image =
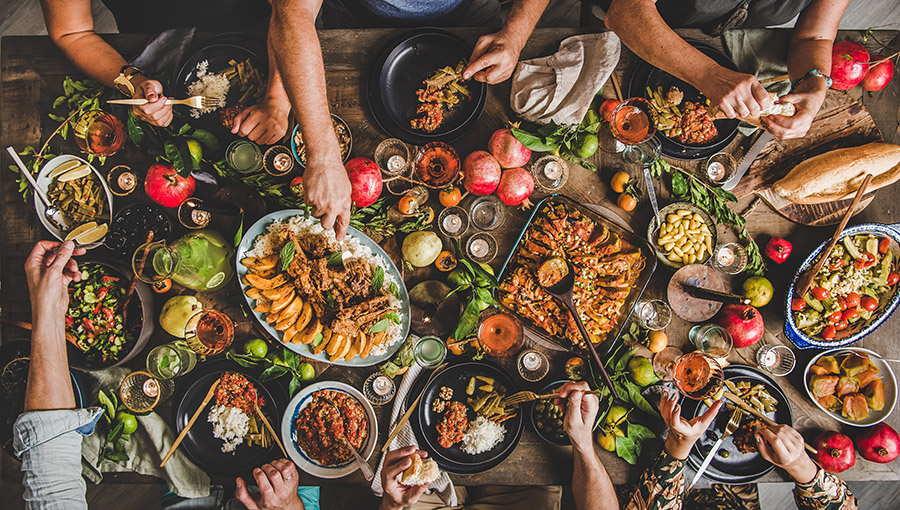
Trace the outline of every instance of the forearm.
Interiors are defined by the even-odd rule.
[[[788,68],[792,81],[801,78],[811,69],[817,69],[826,74],[830,73],[832,48],[840,20],[849,0],[815,0],[801,13],[793,30],[789,48],[788,61]]]
[[[30,365],[25,400],[24,411],[66,409],[71,409],[76,406],[68,368],[63,321],[48,317],[42,318],[35,313],[33,319],[34,329],[32,335]]]
[[[278,67],[274,49],[271,30],[268,32],[267,42],[269,75],[266,93],[266,98],[271,101],[275,102],[279,105],[286,109],[290,109],[290,101],[286,92],[281,74]]]
[[[509,34],[518,44],[518,51],[521,51],[534,29],[550,0],[518,0],[513,3],[503,31]]]
[[[113,80],[119,75],[119,71],[127,62],[119,53],[94,32],[86,32],[67,34],[54,40],[69,60],[85,74],[105,86],[113,87]]]
[[[574,464],[572,486],[576,509],[583,510],[618,509],[618,503],[614,488],[607,472],[597,456],[592,444],[582,449],[573,446],[573,456]]]

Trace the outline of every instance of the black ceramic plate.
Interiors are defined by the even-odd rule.
[[[204,60],[208,61],[208,73],[216,73],[228,67],[230,59],[241,62],[249,58],[265,80],[268,72],[267,52],[265,42],[253,36],[239,38],[231,33],[227,38],[215,38],[208,41],[198,48],[181,66],[174,78],[173,83],[175,97],[180,98],[190,97],[188,90],[189,85],[196,81],[197,65]],[[228,140],[235,138],[222,124],[218,111],[201,115],[199,119],[188,118],[192,125],[210,131],[218,137],[222,147],[226,146]],[[226,96],[226,108],[237,103],[242,94],[234,83]]]
[[[561,437],[552,435],[539,426],[538,428],[538,420],[536,408],[540,401],[535,401],[528,406],[527,411],[529,418],[529,422],[532,428],[541,439],[549,443],[561,445],[571,445],[570,439],[563,429],[559,429],[563,432]],[[550,383],[541,389],[540,394],[546,394],[552,392],[570,380],[561,380]],[[547,405],[553,405],[551,403]]]
[[[125,244],[113,252],[131,263],[131,259],[137,249],[146,242],[148,232],[152,230],[154,234],[153,241],[169,240],[172,229],[172,223],[163,208],[154,203],[136,203],[127,206],[117,212],[110,227],[112,231],[120,233],[125,237]]]
[[[661,142],[661,150],[663,154],[677,159],[690,160],[706,158],[725,148],[735,138],[740,121],[736,119],[719,119],[714,122],[720,136],[708,144],[697,145],[683,144],[660,133],[657,135]],[[684,92],[684,102],[694,102],[701,101],[702,96],[696,88],[664,71],[663,71],[640,59],[632,77],[629,88],[629,97],[638,97],[647,98],[646,86],[654,90],[660,85],[665,92],[671,86],[675,86]],[[722,66],[736,71],[736,66],[724,54],[712,47],[698,42],[688,40],[690,44]]]
[[[474,456],[463,452],[458,444],[445,449],[438,444],[436,427],[443,415],[431,411],[432,403],[437,397],[441,387],[446,386],[453,390],[453,400],[464,402],[468,396],[465,392],[469,379],[474,376],[478,375],[494,378],[496,384],[504,385],[509,395],[517,390],[513,381],[503,369],[494,363],[485,361],[466,361],[448,366],[433,378],[425,389],[417,409],[412,415],[411,424],[420,448],[428,452],[430,458],[434,459],[441,469],[456,474],[471,474],[483,472],[496,466],[509,456],[517,445],[523,432],[524,422],[521,413],[503,422],[506,432],[502,441],[489,451]],[[419,393],[420,389],[413,388],[408,397],[408,405]],[[475,419],[475,414],[470,407],[468,415],[470,421]],[[427,380],[427,376],[423,374],[418,378],[423,381]]]
[[[487,99],[487,85],[470,79],[465,85],[471,93],[471,97],[460,101],[453,110],[445,113],[445,120],[439,128],[431,133],[410,128],[410,120],[416,117],[418,105],[416,91],[424,86],[423,81],[433,74],[436,70],[445,66],[455,67],[461,60],[466,60],[471,56],[472,48],[456,36],[441,30],[426,28],[405,33],[389,44],[376,61],[368,78],[367,91],[369,104],[376,122],[385,132],[410,144],[422,145],[432,141],[450,142],[459,138],[475,125],[483,110]]]
[[[733,484],[752,483],[774,469],[773,465],[767,461],[758,453],[740,453],[730,437],[724,440],[719,449],[730,453],[725,459],[717,453],[703,476],[718,482]],[[735,382],[748,381],[752,384],[763,384],[769,394],[778,401],[775,412],[765,414],[778,423],[792,426],[793,422],[791,406],[786,395],[777,383],[768,375],[752,367],[741,365],[730,365],[723,370],[725,379]],[[697,441],[688,458],[689,465],[696,470],[702,462],[717,438],[722,434],[730,417],[730,411],[722,407],[713,425],[709,430],[715,433],[714,437],[710,433],[705,434]],[[707,406],[700,401],[684,399],[682,415],[688,417],[698,416],[707,410]],[[754,419],[745,414],[742,423]]]
[[[287,400],[287,394],[277,381],[271,381],[263,385],[257,380],[258,371],[243,368],[228,359],[205,363],[193,371],[177,380],[176,391],[173,397],[173,430],[176,435],[180,433],[202,402],[213,382],[224,372],[239,372],[255,385],[260,395],[264,398],[265,404],[262,409],[270,423],[279,423]],[[223,441],[213,436],[212,425],[207,419],[210,406],[214,403],[214,397],[195,422],[179,446],[195,464],[206,471],[226,476],[247,475],[255,468],[274,458],[278,447],[273,440],[271,447],[239,445],[233,453],[223,453],[221,449]]]

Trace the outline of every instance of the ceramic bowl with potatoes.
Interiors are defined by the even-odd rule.
[[[664,264],[675,269],[691,264],[702,264],[709,259],[717,242],[717,234],[714,220],[705,210],[687,202],[675,202],[659,210],[660,227],[658,226],[656,217],[651,218],[648,228],[647,235],[657,257]]]

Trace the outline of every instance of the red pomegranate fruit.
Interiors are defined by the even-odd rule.
[[[717,319],[717,323],[722,327],[727,330],[732,337],[734,348],[740,348],[750,346],[759,340],[762,336],[764,329],[763,320],[761,315],[757,309],[748,305],[737,305],[731,304],[723,307],[719,313]]]
[[[880,463],[887,463],[896,459],[900,454],[900,437],[896,431],[888,425],[884,423],[880,423],[864,430],[855,437],[855,444],[861,456],[867,460]]]
[[[463,183],[466,190],[471,193],[477,195],[488,195],[494,192],[497,188],[501,178],[501,168],[500,164],[495,157],[488,152],[479,150],[473,152],[466,157],[463,163]]]
[[[193,176],[181,177],[171,163],[155,163],[148,169],[144,184],[145,192],[150,199],[165,207],[178,207],[181,203],[192,195],[196,188],[196,182]]]
[[[834,44],[832,54],[832,63],[830,75],[833,81],[832,88],[838,90],[848,90],[862,82],[868,70],[870,57],[868,51],[860,44],[850,41],[841,41]]]
[[[873,62],[870,66],[861,83],[864,90],[871,91],[879,91],[885,88],[890,81],[894,73],[894,62],[881,55],[874,57]]]
[[[381,172],[376,163],[370,159],[363,157],[355,157],[346,162],[345,166],[351,185],[351,199],[353,204],[358,207],[365,207],[374,203],[380,196],[382,189],[382,179]]]
[[[532,205],[528,199],[533,192],[535,185],[533,177],[531,173],[523,168],[512,168],[503,171],[497,190],[498,197],[507,205],[512,206],[517,206],[522,205],[525,209]]]
[[[527,164],[531,157],[532,151],[526,147],[513,135],[511,130],[507,128],[497,130],[493,133],[488,143],[488,150],[497,160],[503,169],[521,167]]]
[[[852,441],[848,436],[832,431],[824,431],[818,435],[812,443],[812,446],[819,452],[813,456],[814,460],[828,472],[837,473],[844,471],[855,464],[855,454]]]

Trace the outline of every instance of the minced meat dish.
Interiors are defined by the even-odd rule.
[[[766,427],[765,423],[758,419],[754,419],[743,423],[733,435],[733,441],[737,449],[743,453],[753,453],[758,451],[757,442],[755,436],[758,431]]]

